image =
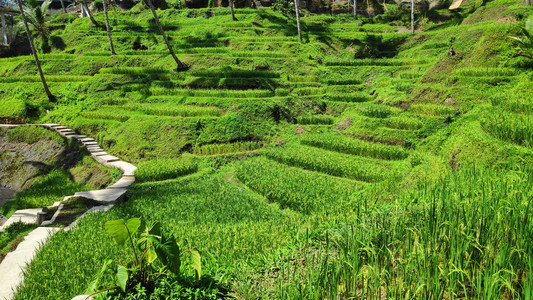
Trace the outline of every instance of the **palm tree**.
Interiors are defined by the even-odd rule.
[[[524,38],[514,37],[510,37],[518,42],[518,55],[521,56],[526,57],[533,60],[533,16],[530,16],[526,21],[525,27],[522,27],[521,30],[525,37]]]
[[[414,0],[411,0],[411,32],[414,33]]]
[[[154,19],[163,37],[167,47],[170,53],[174,59],[177,65],[177,71],[183,71],[188,69],[188,67],[178,59],[173,50],[170,44],[161,24],[157,15],[154,7],[151,1],[152,0],[144,0],[147,5],[150,9],[154,17]]]
[[[40,37],[42,41],[42,48],[43,52],[49,51],[49,45],[48,41],[49,29],[48,9],[50,4],[51,4],[52,0],[45,0],[40,6],[36,0],[27,0],[28,5],[23,7],[25,14],[25,18],[30,28],[36,37]]]
[[[63,13],[67,13],[66,8],[64,4],[64,2],[65,1],[61,0],[60,1],[62,8]]]
[[[110,50],[112,55],[114,55],[116,54],[114,48],[111,36],[111,34],[109,22],[107,9],[107,5],[106,0],[103,0],[103,5],[105,18],[106,26],[107,33],[110,46]]]
[[[234,4],[233,0],[229,0],[229,4],[231,13],[232,20],[235,21],[236,21],[236,19],[234,13]]]
[[[32,53],[34,57],[43,86],[48,98],[50,102],[54,102],[57,100],[56,99],[50,91],[47,84],[36,52],[31,34],[30,29],[26,20],[23,7],[21,1],[22,0],[17,0],[17,1],[20,11],[21,16],[24,24],[29,42]]]
[[[87,0],[83,0],[82,3],[82,9],[84,9],[88,15],[90,19],[92,24],[95,26],[99,26],[98,24],[92,15],[88,7]]]
[[[295,10],[296,18],[297,22],[297,26],[299,41],[302,42],[302,37],[300,23],[299,13],[298,0],[294,0]]]

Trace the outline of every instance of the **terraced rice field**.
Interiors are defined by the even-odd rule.
[[[63,299],[82,293],[105,259],[125,256],[100,229],[107,220],[139,216],[150,221],[159,221],[185,246],[203,250],[206,276],[230,290],[237,298],[314,299],[361,298],[527,298],[531,293],[531,220],[528,216],[531,178],[527,164],[533,162],[532,73],[518,66],[503,66],[494,52],[482,59],[474,54],[487,46],[472,39],[477,35],[489,40],[514,29],[512,24],[476,23],[432,29],[414,35],[398,33],[395,26],[321,15],[304,17],[306,43],[299,44],[293,20],[269,9],[237,9],[238,21],[233,22],[225,9],[214,9],[208,19],[204,10],[160,11],[162,23],[176,53],[190,68],[185,72],[175,72],[175,65],[150,19],[148,12],[115,12],[111,18],[117,55],[108,55],[106,32],[83,19],[57,20],[59,28],[53,34],[64,41],[66,47],[40,56],[51,89],[61,97],[57,105],[46,104],[29,55],[0,59],[0,89],[11,97],[0,103],[1,118],[28,118],[58,122],[87,135],[94,136],[107,152],[132,162],[139,167],[129,201],[105,213],[92,215],[81,221],[77,230],[54,236],[29,267],[24,286],[19,289],[15,299]],[[370,37],[383,41],[394,40],[393,46],[364,57],[357,48]],[[456,36],[455,50],[471,60],[449,57],[447,39]],[[183,272],[191,277],[191,271],[182,266]],[[146,50],[132,48],[142,44]]]

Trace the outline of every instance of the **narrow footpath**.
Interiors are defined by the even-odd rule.
[[[51,220],[42,222],[42,217],[45,213],[44,208],[33,208],[16,211],[0,228],[0,233],[12,223],[19,222],[42,225],[28,234],[15,250],[6,256],[0,265],[0,299],[11,300],[17,287],[24,281],[24,268],[34,259],[35,254],[50,237],[61,229],[52,225],[64,205],[57,201],[53,206],[59,206]],[[115,167],[121,169],[122,175],[118,181],[104,189],[76,193],[70,196],[66,196],[64,200],[74,197],[82,197],[96,201],[101,205],[94,207],[81,216],[70,225],[62,229],[67,230],[72,229],[80,219],[88,213],[106,211],[124,199],[128,187],[135,181],[134,174],[137,168],[131,164],[125,162],[114,156],[110,155],[101,149],[95,140],[86,136],[77,134],[72,130],[59,124],[19,124],[17,125],[0,125],[0,129],[8,129],[20,126],[40,126],[56,132],[65,138],[78,141],[84,145],[95,160],[105,166]]]

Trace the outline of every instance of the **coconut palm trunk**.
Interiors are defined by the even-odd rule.
[[[24,24],[29,42],[32,53],[34,57],[43,86],[48,98],[50,102],[55,102],[56,100],[55,96],[53,96],[49,89],[44,76],[35,48],[29,27],[26,19],[24,13],[23,7],[21,1],[22,0],[17,0],[17,1],[20,11],[21,16]]]
[[[0,13],[0,18],[2,29],[3,44],[6,45],[8,44],[7,33],[5,18],[5,17],[4,13]]]
[[[302,37],[300,23],[299,13],[298,0],[294,0],[295,7],[295,11],[296,15],[297,26],[299,41],[302,42]]]
[[[88,7],[87,0],[83,0],[82,3],[83,8],[87,13],[90,19],[92,24],[96,26],[100,26],[98,24],[92,15]]]
[[[66,8],[64,4],[64,2],[65,1],[61,0],[60,1],[62,8],[63,13],[67,13]]]
[[[414,0],[411,0],[411,32],[414,33]]]
[[[107,5],[106,0],[103,0],[103,5],[105,18],[107,33],[108,39],[109,41],[111,54],[114,55],[116,54],[114,48],[112,39],[111,34],[109,22],[107,9]]]
[[[145,1],[147,5],[150,9],[154,17],[154,19],[163,37],[167,47],[170,53],[174,59],[177,65],[177,70],[179,71],[183,71],[187,69],[187,66],[180,61],[175,54],[170,44],[161,24],[159,20],[154,7],[151,1],[152,0],[145,0]]]
[[[236,21],[236,19],[234,13],[234,2],[233,0],[229,0],[230,9],[231,13],[232,20],[235,21]]]
[[[353,15],[356,20],[357,18],[357,0],[353,0]]]

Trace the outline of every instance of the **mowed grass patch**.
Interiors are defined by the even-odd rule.
[[[198,171],[198,165],[196,161],[192,159],[183,159],[179,158],[171,159],[164,159],[161,158],[152,160],[140,162],[137,166],[138,168],[135,173],[135,177],[138,182],[153,181],[171,179],[190,174]]]
[[[303,135],[300,140],[302,144],[321,148],[338,152],[362,156],[391,160],[400,160],[408,157],[409,153],[405,148],[398,146],[384,145],[384,144],[362,141],[352,137],[335,134],[315,134]]]
[[[291,143],[282,148],[272,148],[268,150],[267,156],[275,160],[289,165],[303,168],[309,170],[321,172],[330,175],[349,178],[362,181],[371,182],[376,182],[397,177],[400,175],[398,168],[400,164],[387,161],[340,153],[313,147],[302,145],[295,143]]]
[[[261,194],[271,201],[279,203],[282,208],[289,208],[293,210],[307,214],[319,211],[326,211],[334,213],[345,213],[353,200],[352,195],[364,187],[363,183],[351,180],[334,177],[285,165],[263,157],[254,159],[250,159],[237,165],[236,170],[237,177],[249,187],[255,191]]]

